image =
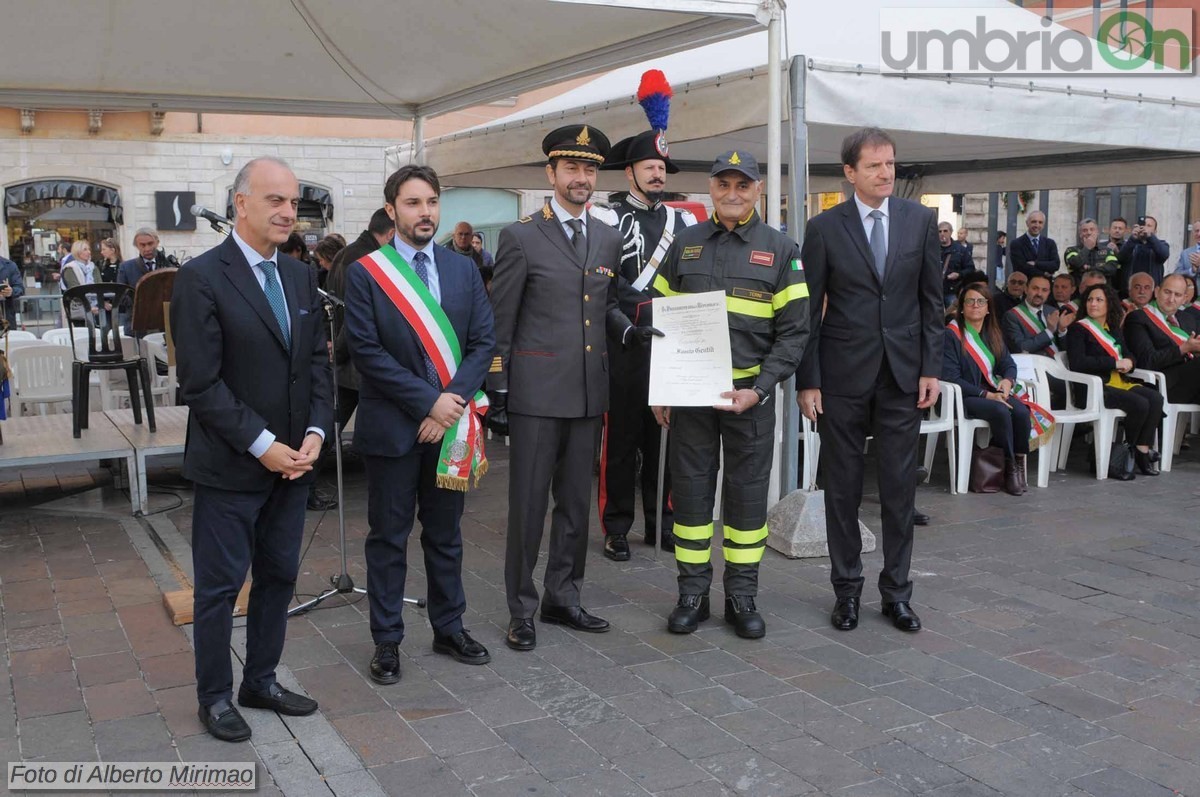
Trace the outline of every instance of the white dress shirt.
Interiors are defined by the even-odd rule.
[[[873,226],[877,221],[868,215],[876,209],[869,207],[855,193],[854,198],[864,229],[867,241],[870,242]],[[885,251],[888,251],[890,215],[889,211],[890,197],[884,199],[878,210],[883,214],[883,218],[878,222],[883,224]]]
[[[586,210],[577,217],[570,214],[558,201],[557,196],[553,196],[550,202],[551,208],[555,214],[566,236],[569,241],[573,239],[574,231],[567,222],[577,218],[584,223],[582,229],[586,240],[588,228],[589,216]]]
[[[393,239],[392,246],[415,271],[414,258],[417,251],[423,252],[427,258],[427,286],[435,301],[441,304],[440,279],[434,255],[434,245],[432,240],[419,250],[402,241],[397,235]]]

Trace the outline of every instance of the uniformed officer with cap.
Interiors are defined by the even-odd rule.
[[[617,562],[630,559],[627,537],[636,515],[635,486],[640,478],[646,544],[655,545],[657,536],[657,476],[659,464],[659,429],[647,404],[649,375],[649,348],[635,347],[625,350],[614,348],[610,353],[610,407],[605,416],[598,501],[602,529],[605,535],[604,555]],[[697,221],[690,212],[665,205],[662,200],[666,186],[666,175],[678,173],[679,169],[670,159],[664,129],[652,129],[615,143],[602,170],[624,170],[630,190],[610,197],[610,209],[616,214],[615,225],[622,234],[624,249],[619,271],[620,307],[637,324],[637,307],[648,299],[646,291],[676,234]],[[662,550],[673,550],[671,503],[666,495],[662,496]]]
[[[717,158],[711,170],[710,193],[715,208],[711,219],[678,233],[652,285],[656,295],[669,296],[719,290],[725,293],[730,335],[734,390],[721,394],[732,402],[729,406],[654,408],[655,416],[670,429],[669,451],[679,598],[668,620],[668,630],[677,633],[692,633],[709,614],[714,498],[722,446],[724,451],[723,530],[725,617],[739,636],[756,639],[765,635],[765,624],[755,607],[759,563],[765,550],[768,489],[774,442],[775,410],[772,400],[777,384],[793,375],[800,362],[809,334],[808,290],[796,242],[762,222],[756,209],[762,188],[758,166],[751,153],[731,150]]]
[[[594,189],[598,169],[611,146],[602,132],[581,124],[555,129],[543,140],[547,175],[555,194],[541,212],[510,225],[500,232],[491,297],[496,318],[496,354],[488,378],[490,427],[511,436],[508,523],[505,572],[506,594],[511,618],[505,643],[515,650],[532,650],[536,643],[533,615],[540,601],[533,579],[551,489],[555,497],[540,619],[590,633],[608,631],[609,623],[586,612],[580,605],[580,590],[584,574],[593,461],[602,417],[608,406],[608,341],[642,346],[654,330],[634,327],[618,307],[616,271],[621,257],[621,236],[616,230],[589,217],[585,210]]]

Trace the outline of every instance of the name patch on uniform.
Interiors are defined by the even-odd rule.
[[[770,267],[774,265],[774,253],[767,251],[758,251],[756,250],[751,252],[749,259],[749,263],[756,265]]]
[[[681,260],[695,260],[700,259],[703,248],[702,244],[694,246],[685,246],[681,255]]]
[[[730,295],[734,297],[763,302],[771,302],[773,298],[771,293],[745,288],[730,288]]]
[[[598,274],[612,278],[616,276],[614,270],[604,267],[598,266],[593,269]]]

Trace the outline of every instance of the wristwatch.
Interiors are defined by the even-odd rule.
[[[764,405],[768,404],[771,398],[772,393],[756,385],[752,388],[758,396],[759,400],[759,405]]]

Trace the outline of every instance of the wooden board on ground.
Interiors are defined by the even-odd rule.
[[[178,626],[192,623],[194,619],[193,610],[193,589],[190,588],[163,593],[163,603],[173,623]],[[243,586],[236,599],[233,616],[245,616],[247,609],[250,584],[248,580]]]

